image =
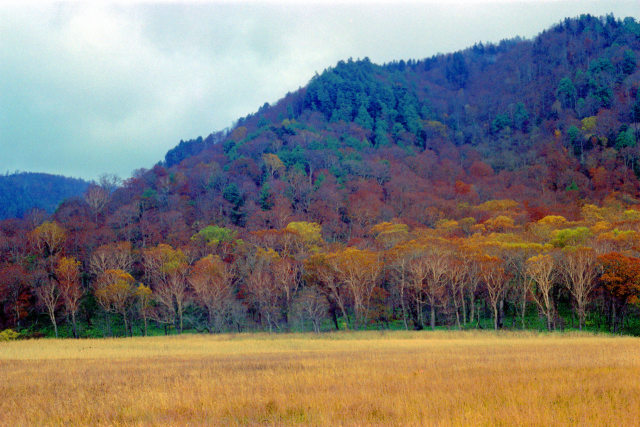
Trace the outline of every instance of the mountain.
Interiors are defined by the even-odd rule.
[[[42,209],[51,215],[61,202],[69,198],[79,196],[87,189],[89,183],[80,179],[42,173],[21,172],[0,176],[0,219],[11,218],[21,218],[33,209]]]
[[[402,60],[382,65],[374,64],[367,59],[342,61],[312,78],[307,86],[287,95],[274,106],[266,104],[254,114],[239,120],[232,130],[185,142],[167,153],[165,162],[130,181],[121,202],[130,203],[139,198],[152,211],[179,213],[187,229],[195,222],[224,224],[253,229],[281,226],[285,217],[321,222],[328,238],[342,240],[361,235],[374,223],[398,217],[409,224],[433,225],[440,219],[465,215],[459,206],[477,204],[493,198],[510,198],[525,204],[532,218],[553,211],[574,219],[583,203],[599,203],[614,192],[628,201],[634,201],[639,193],[638,128],[640,109],[638,58],[640,54],[640,25],[633,18],[595,17],[584,15],[575,19],[566,19],[529,41],[518,38],[494,44],[479,44],[462,51],[419,60]]]

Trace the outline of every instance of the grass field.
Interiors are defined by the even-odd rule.
[[[0,343],[0,425],[268,425],[312,424],[318,425],[640,425],[640,338],[524,333],[453,332],[362,332],[352,333],[274,335],[260,334],[208,336],[201,335],[143,338],[76,340],[35,340]]]

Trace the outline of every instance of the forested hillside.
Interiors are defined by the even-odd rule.
[[[88,183],[82,180],[55,175],[40,173],[21,172],[12,174],[0,175],[0,219],[13,218],[22,218],[33,209],[41,209],[49,214],[53,213],[61,202],[71,197],[81,196],[88,187]]]
[[[76,334],[146,333],[148,327],[218,331],[259,328],[271,330],[384,327],[575,327],[639,333],[640,259],[640,151],[637,143],[640,135],[640,24],[631,18],[585,16],[565,20],[531,40],[514,39],[435,57],[376,65],[367,59],[342,61],[312,78],[307,86],[239,121],[229,130],[182,142],[151,170],[139,170],[117,190],[92,185],[84,198],[66,201],[48,221],[7,220],[0,223],[0,327],[41,329],[47,324],[63,324]]]

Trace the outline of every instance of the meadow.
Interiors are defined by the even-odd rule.
[[[640,338],[581,334],[542,334],[531,332],[370,332],[311,334],[281,334],[191,335],[139,338],[63,340],[43,339],[0,343],[0,425],[354,425],[640,425]]]

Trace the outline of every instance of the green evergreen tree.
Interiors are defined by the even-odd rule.
[[[368,130],[372,130],[373,128],[374,121],[364,105],[360,105],[357,115],[354,121],[363,128]]]
[[[576,88],[573,83],[569,77],[565,77],[560,80],[556,93],[556,95],[564,108],[575,108],[576,98],[577,92]]]

